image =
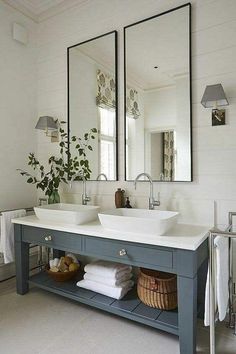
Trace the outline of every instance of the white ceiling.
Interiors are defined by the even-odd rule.
[[[55,15],[68,9],[76,5],[82,4],[90,0],[2,0],[7,4],[21,12],[27,16],[38,22],[42,21],[45,19]]]
[[[175,84],[176,79],[188,75],[189,71],[189,45],[188,22],[188,9],[186,7],[178,10],[131,27],[128,27],[126,31],[126,72],[128,84],[135,84],[145,90],[164,87]],[[153,68],[158,65],[157,69]]]
[[[188,78],[189,74],[189,53],[188,8],[184,8],[139,24],[134,26],[128,27],[126,33],[126,74],[127,84],[131,86],[133,85],[144,90],[149,90],[175,86],[178,79]],[[114,72],[114,54],[115,50],[114,41],[114,35],[108,35],[88,42],[73,48],[72,50],[78,50],[106,68]],[[158,65],[157,69],[153,68]]]
[[[84,43],[73,48],[71,50],[79,51],[97,63],[101,65],[112,73],[114,74],[115,70],[115,37],[114,33],[111,33],[111,34],[103,36],[94,40]]]

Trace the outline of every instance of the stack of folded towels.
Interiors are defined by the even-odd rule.
[[[88,289],[107,296],[117,299],[121,299],[126,295],[128,291],[132,289],[134,282],[131,280],[132,276],[132,267],[123,264],[105,261],[99,260],[86,265],[84,269],[85,270],[84,279],[78,282],[77,281],[77,286],[83,288]]]

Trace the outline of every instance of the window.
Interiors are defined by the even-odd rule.
[[[116,135],[115,114],[115,110],[111,109],[103,108],[99,107],[99,119],[100,123],[99,136],[99,144],[100,172],[98,173],[103,173],[107,176],[108,180],[116,180],[116,167],[115,163],[116,159]]]
[[[126,116],[126,168],[127,180],[132,179],[132,170],[135,169],[135,161],[136,163],[134,147],[135,143],[135,119],[131,118],[127,115]]]

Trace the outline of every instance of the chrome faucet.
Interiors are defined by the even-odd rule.
[[[72,187],[72,183],[75,179],[78,176],[82,178],[83,186],[82,201],[82,205],[87,205],[87,203],[92,199],[87,195],[86,188],[86,180],[84,176],[81,172],[81,170],[79,173],[74,176],[73,180],[70,181],[70,188]]]
[[[107,182],[108,179],[105,173],[101,173],[97,176],[96,180],[98,181],[100,177],[104,177],[104,178]]]
[[[86,180],[84,176],[85,175],[81,175],[81,176],[83,183],[83,188],[82,201],[82,205],[87,205],[87,203],[92,199],[87,195],[86,188]]]
[[[138,180],[143,176],[147,178],[148,178],[150,184],[150,188],[149,203],[149,209],[152,210],[153,210],[155,206],[160,206],[160,202],[159,200],[155,200],[153,196],[153,181],[150,175],[146,173],[139,173],[134,181],[134,185],[136,190],[136,185]]]

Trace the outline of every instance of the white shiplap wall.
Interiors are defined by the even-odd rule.
[[[31,20],[19,12],[0,1],[0,97],[0,210],[33,206],[36,202],[36,192],[34,187],[26,184],[25,180],[16,171],[17,168],[26,168],[27,164],[27,153],[36,149],[36,136],[34,128],[34,118],[37,114],[36,105],[36,33],[36,24]],[[24,45],[12,39],[12,31],[14,21],[23,26],[28,31],[28,43]]]
[[[213,201],[217,200],[218,212],[217,223],[222,226],[227,223],[227,214],[229,210],[236,210],[236,59],[236,0],[194,0],[192,6],[193,102],[193,163],[194,183],[155,183],[155,193],[160,190],[162,206],[180,210],[182,221],[213,225]],[[124,172],[123,159],[124,155],[123,140],[123,35],[122,30],[123,26],[180,5],[184,2],[177,0],[90,0],[82,5],[73,8],[38,24],[38,53],[37,57],[38,71],[38,116],[44,114],[53,115],[62,119],[66,119],[67,90],[66,85],[66,47],[115,29],[119,30],[119,182],[88,182],[88,193],[93,197],[93,202],[101,205],[105,208],[114,206],[114,193],[117,187],[122,187],[131,198],[132,203],[139,207],[147,207],[148,184],[139,184],[135,192],[132,183],[124,182]],[[227,125],[222,127],[211,127],[211,112],[201,106],[200,101],[206,84],[222,83],[230,104],[227,108]],[[68,202],[81,202],[81,184],[75,182],[72,189],[64,188],[63,199]],[[43,135],[38,134],[38,153],[44,159],[54,147]]]

